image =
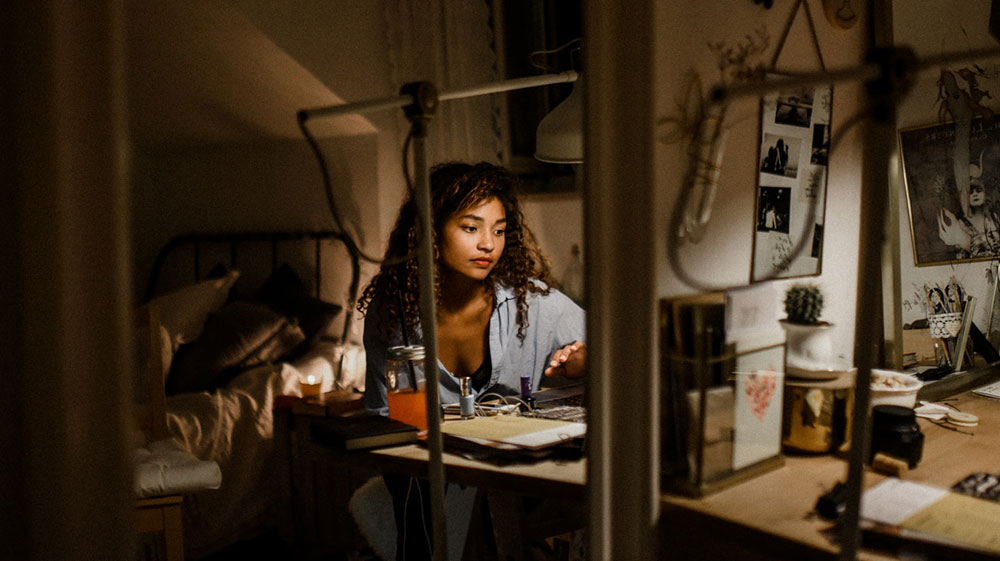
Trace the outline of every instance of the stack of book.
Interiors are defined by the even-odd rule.
[[[312,421],[310,428],[310,435],[313,441],[341,450],[358,450],[389,446],[413,442],[418,439],[418,428],[386,417],[376,415],[360,414],[348,416],[329,417]]]

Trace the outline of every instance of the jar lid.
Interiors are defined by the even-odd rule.
[[[903,406],[882,404],[874,406],[872,410],[872,423],[873,431],[880,432],[918,432],[920,431],[914,410]]]
[[[398,346],[390,347],[387,352],[387,360],[423,360],[425,357],[425,348],[421,345],[412,345],[408,346]]]
[[[955,410],[948,411],[947,420],[949,423],[961,426],[972,427],[977,426],[979,418],[976,415]]]

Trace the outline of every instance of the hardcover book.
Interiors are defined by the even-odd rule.
[[[354,415],[356,416],[330,417],[314,420],[311,425],[311,436],[314,441],[342,450],[357,450],[401,444],[416,441],[418,437],[418,428],[380,415]]]

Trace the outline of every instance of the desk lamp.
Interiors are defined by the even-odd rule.
[[[426,144],[427,126],[439,102],[575,81],[580,77],[576,70],[561,73],[514,79],[448,91],[439,93],[431,82],[415,82],[403,85],[400,95],[348,104],[300,110],[297,115],[300,126],[309,139],[304,123],[312,118],[366,113],[401,108],[410,121],[414,167],[414,199],[418,208],[418,221],[423,232],[432,232],[433,225]],[[447,555],[442,444],[439,415],[429,413],[440,411],[438,356],[435,329],[426,329],[423,335],[425,352],[425,373],[427,390],[429,473],[433,527],[434,559],[443,561]],[[570,97],[556,108],[539,124],[540,145],[536,157],[543,161],[566,163],[582,163],[582,88],[575,88]],[[419,301],[421,326],[436,326],[436,302],[434,292],[433,236],[422,235],[417,247],[417,255],[420,272],[420,296]],[[575,133],[562,133],[562,127],[575,122]],[[339,218],[334,210],[334,219],[343,231]],[[357,243],[352,248],[360,253]]]

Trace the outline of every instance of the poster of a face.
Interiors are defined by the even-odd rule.
[[[1000,162],[1000,121],[991,122],[977,119],[958,125],[964,130],[958,131],[954,122],[904,129],[899,132],[899,142],[913,244],[915,264],[919,266],[953,262],[989,260],[1000,254],[1000,178],[996,175]]]

